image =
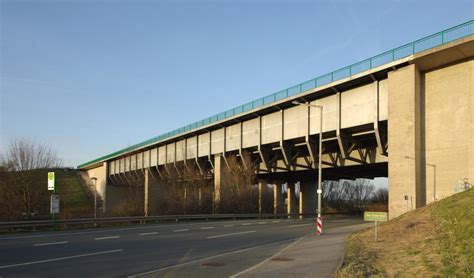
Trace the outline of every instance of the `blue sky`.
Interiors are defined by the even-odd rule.
[[[4,150],[12,139],[22,137],[47,143],[57,149],[67,165],[74,166],[271,93],[369,57],[419,38],[474,18],[474,5],[472,1],[193,1],[66,1],[16,1],[2,0],[1,5],[1,35],[0,150]]]

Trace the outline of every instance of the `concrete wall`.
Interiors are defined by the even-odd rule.
[[[436,187],[437,198],[443,198],[457,192],[458,180],[468,178],[471,182],[474,181],[473,173],[474,161],[474,139],[473,135],[474,115],[474,86],[473,82],[474,66],[473,60],[425,72],[422,76],[422,87],[424,98],[424,143],[425,155],[422,162],[425,171],[426,187],[426,198],[427,202],[433,201],[433,191]]]
[[[411,65],[389,73],[388,78],[388,87],[389,93],[388,102],[389,106],[388,113],[389,122],[388,120],[389,184],[389,212],[391,218],[395,217],[408,210],[418,207],[417,200],[420,196],[417,191],[421,185],[419,179],[421,174],[417,170],[417,162],[419,162],[420,138],[417,138],[417,127],[419,127],[419,97],[420,93],[419,78],[419,72],[415,65]]]
[[[94,177],[97,178],[96,184],[97,192],[103,200],[104,198],[105,200],[106,193],[107,177],[107,173],[108,163],[104,162],[101,166],[90,169],[86,171],[89,178],[90,179]],[[93,185],[92,179],[87,182],[92,185]]]
[[[391,219],[407,211],[451,195],[459,191],[459,179],[468,179],[472,184],[474,161],[474,83],[474,60],[466,60],[442,66],[438,63],[436,68],[430,68],[420,71],[416,63],[389,73],[388,84],[388,104],[389,180],[389,209]],[[432,61],[438,59],[444,59],[443,54],[438,57],[432,57]]]

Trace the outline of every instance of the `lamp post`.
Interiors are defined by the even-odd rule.
[[[302,105],[310,107],[318,108],[320,112],[320,120],[319,141],[318,162],[318,187],[317,191],[318,197],[318,220],[321,224],[321,231],[322,229],[321,206],[321,202],[322,188],[321,184],[322,182],[322,136],[323,114],[323,106],[319,105],[314,105],[307,103],[302,103],[298,101],[293,101],[292,103],[296,105]]]
[[[96,220],[97,216],[97,192],[96,183],[97,179],[96,177],[92,177],[91,179],[94,183],[94,217]],[[97,224],[96,222],[95,226]]]

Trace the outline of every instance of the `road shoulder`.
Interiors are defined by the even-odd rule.
[[[344,256],[345,243],[347,236],[353,232],[369,227],[369,224],[359,224],[357,225],[346,226],[327,230],[321,235],[310,234],[304,237],[276,253],[262,262],[232,276],[233,277],[314,277],[330,277],[337,270]]]

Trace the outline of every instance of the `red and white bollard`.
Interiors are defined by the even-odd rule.
[[[322,217],[317,217],[317,225],[316,223],[317,229],[316,234],[319,235],[321,235],[323,226],[322,221]]]

